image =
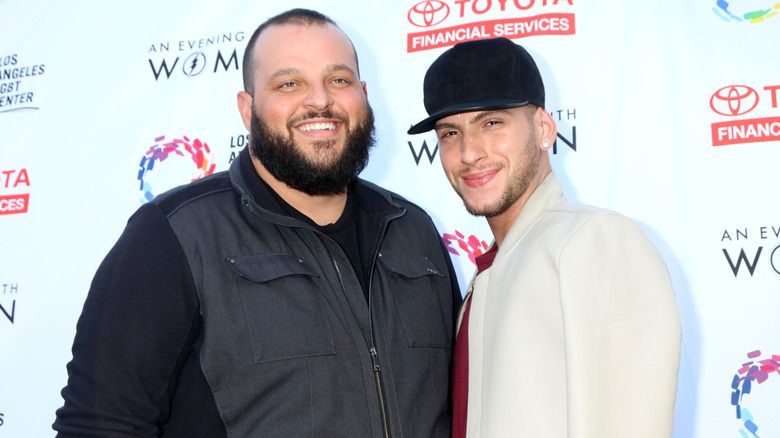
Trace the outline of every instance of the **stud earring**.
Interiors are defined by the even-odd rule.
[[[542,145],[542,149],[544,150],[548,150],[550,146],[548,142],[543,142]]]

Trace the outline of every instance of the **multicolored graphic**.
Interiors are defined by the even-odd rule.
[[[770,6],[769,4],[767,8],[762,8],[757,10],[744,12],[734,12],[731,4],[724,0],[716,0],[716,6],[712,8],[712,11],[722,19],[727,22],[741,22],[758,23],[763,21],[776,15],[780,9],[780,2]]]
[[[456,255],[460,255],[457,249],[452,247],[451,245],[453,241],[457,242],[459,248],[467,254],[470,261],[476,266],[476,257],[483,254],[489,247],[487,243],[473,235],[466,238],[464,234],[456,230],[454,234],[445,233],[442,237],[447,248],[450,253]]]
[[[151,186],[147,178],[147,174],[155,168],[155,164],[159,162],[163,162],[171,156],[187,157],[184,152],[188,153],[195,165],[198,173],[198,174],[190,180],[193,181],[209,175],[214,172],[215,168],[211,151],[207,143],[203,142],[197,138],[191,141],[187,136],[182,136],[182,139],[175,139],[164,143],[165,136],[160,136],[155,139],[156,144],[149,148],[149,149],[142,158],[139,165],[138,178],[140,184],[139,188],[143,193],[142,203],[148,202],[154,198]]]
[[[753,417],[747,408],[743,407],[743,400],[744,396],[751,393],[753,382],[760,384],[764,382],[772,375],[776,373],[780,376],[780,356],[772,354],[771,358],[758,360],[752,360],[743,364],[734,376],[732,382],[732,386],[731,404],[736,407],[736,418],[741,421],[743,426],[739,431],[742,437],[747,438],[758,438],[758,427]],[[759,358],[762,355],[760,349],[746,354],[749,359]]]

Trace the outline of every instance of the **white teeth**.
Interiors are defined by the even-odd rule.
[[[335,123],[313,123],[311,124],[306,124],[299,127],[298,129],[302,131],[325,130],[332,130],[336,128]]]

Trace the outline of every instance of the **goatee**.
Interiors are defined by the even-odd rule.
[[[529,138],[523,149],[518,152],[518,157],[515,162],[521,163],[525,163],[519,170],[509,175],[507,183],[502,192],[494,202],[488,205],[478,206],[469,204],[463,192],[454,183],[452,185],[456,192],[464,202],[464,206],[469,213],[474,216],[482,216],[488,218],[499,216],[507,211],[528,191],[532,184],[535,177],[539,174],[541,163],[541,150],[535,146],[536,133],[535,129],[531,126]],[[463,173],[473,172],[475,169],[472,169]]]

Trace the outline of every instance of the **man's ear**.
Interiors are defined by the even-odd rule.
[[[241,115],[242,119],[247,131],[251,132],[251,117],[252,113],[253,99],[251,95],[245,91],[240,91],[237,95],[237,103],[238,109]]]
[[[557,131],[557,124],[553,118],[544,108],[538,107],[536,115],[540,130],[539,134],[540,136],[540,142],[546,142],[551,145],[556,141]]]

